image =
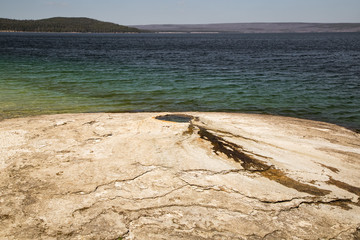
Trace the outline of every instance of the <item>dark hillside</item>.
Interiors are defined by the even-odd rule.
[[[112,23],[99,21],[94,19],[86,18],[72,18],[57,17],[53,18],[37,20],[16,20],[0,18],[0,31],[10,31],[33,32],[81,32],[104,33],[113,33],[136,32],[142,32],[138,29],[120,25]]]

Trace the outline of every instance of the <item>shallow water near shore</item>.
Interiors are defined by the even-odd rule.
[[[338,124],[360,130],[360,33],[296,34],[59,34],[27,33],[0,33],[0,118],[7,118],[43,114],[75,112],[187,111],[210,111],[263,113],[319,120]]]

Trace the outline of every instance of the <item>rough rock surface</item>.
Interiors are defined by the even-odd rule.
[[[360,135],[344,128],[326,123],[291,118],[259,115],[216,113],[183,113],[176,117],[160,113],[132,113],[114,114],[101,113],[97,114],[68,114],[4,120],[0,123],[0,239],[360,239]]]

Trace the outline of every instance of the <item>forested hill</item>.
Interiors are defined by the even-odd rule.
[[[79,32],[86,33],[84,32],[99,33],[114,33],[137,32],[143,32],[136,28],[129,27],[107,22],[104,22],[93,19],[87,18],[74,18],[56,17],[54,18],[45,19],[37,20],[16,20],[0,18],[0,31],[7,31],[30,32]]]

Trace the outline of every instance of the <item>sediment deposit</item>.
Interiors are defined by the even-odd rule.
[[[292,118],[261,115],[221,113],[128,113],[66,114],[2,120],[0,126],[0,239],[356,239],[360,237],[360,135],[342,127],[326,123]]]

